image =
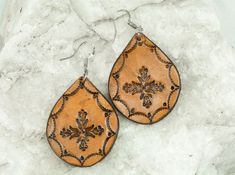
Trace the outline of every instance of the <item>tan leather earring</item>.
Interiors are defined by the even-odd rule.
[[[66,162],[74,166],[85,167],[91,166],[102,160],[110,151],[117,137],[119,125],[118,118],[113,108],[97,88],[91,83],[87,77],[87,70],[88,58],[85,67],[85,74],[72,84],[59,99],[53,108],[51,112],[48,120],[46,133],[49,144],[57,156]]]
[[[109,94],[113,103],[118,110],[127,118],[138,123],[145,124],[152,124],[162,119],[172,110],[176,103],[180,92],[181,86],[180,77],[176,67],[163,51],[142,33],[141,34],[142,28],[130,21],[130,13],[125,10],[121,10],[126,12],[129,16],[128,24],[134,28],[139,30],[133,37],[116,61],[111,71],[109,79]]]

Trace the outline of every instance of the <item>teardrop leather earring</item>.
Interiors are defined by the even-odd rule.
[[[162,119],[172,110],[176,103],[181,90],[180,76],[175,66],[165,53],[141,32],[142,28],[130,21],[130,13],[126,10],[121,10],[127,12],[129,19],[128,24],[134,28],[139,30],[139,32],[135,34],[129,43],[116,61],[111,71],[109,79],[109,93],[112,100],[117,109],[127,118],[138,123],[145,124],[152,124]]]
[[[73,83],[59,99],[52,110],[48,120],[46,133],[49,144],[57,156],[66,162],[75,166],[84,167],[92,166],[103,159],[110,151],[117,137],[119,124],[117,116],[111,105],[109,103],[101,93],[89,80],[86,76],[87,70],[88,58],[85,67],[85,74]]]

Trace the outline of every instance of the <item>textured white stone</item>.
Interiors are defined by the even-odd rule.
[[[220,25],[208,0],[109,0],[94,0],[90,1],[78,0],[9,0],[2,23],[1,21],[0,32],[2,39],[0,59],[0,174],[7,175],[43,175],[63,175],[84,174],[144,175],[235,175],[235,106],[234,102],[235,92],[235,59],[233,51],[226,43],[220,33]],[[120,132],[115,145],[109,155],[100,163],[90,168],[77,168],[66,164],[54,155],[47,142],[45,135],[46,124],[51,109],[61,95],[83,72],[84,59],[95,45],[95,56],[89,61],[89,78],[108,98],[107,85],[109,73],[114,62],[132,36],[135,31],[127,25],[127,16],[117,10],[126,9],[131,11],[134,22],[142,25],[145,34],[163,49],[177,66],[182,78],[182,89],[180,98],[174,110],[167,118],[152,126],[144,126],[133,123],[120,115]],[[78,46],[85,41],[87,42],[77,51]],[[63,61],[59,60],[67,57],[71,58]]]

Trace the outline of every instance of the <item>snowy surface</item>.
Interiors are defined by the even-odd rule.
[[[224,40],[220,32],[220,25],[212,7],[212,2],[208,0],[103,0],[9,0],[7,4],[7,8],[0,27],[1,38],[0,69],[0,175],[63,175],[85,175],[89,174],[98,175],[102,174],[123,175],[235,175],[235,59],[233,51]],[[46,123],[51,109],[61,95],[83,72],[84,57],[88,55],[95,45],[95,56],[89,60],[89,78],[108,98],[107,85],[108,77],[112,66],[116,59],[135,32],[127,24],[128,16],[116,11],[121,9],[127,9],[131,11],[134,22],[141,24],[144,29],[144,33],[166,52],[178,68],[181,75],[182,85],[181,95],[177,104],[172,113],[159,123],[149,126],[136,124],[119,115],[120,123],[120,129],[118,138],[110,154],[101,162],[90,168],[79,168],[68,165],[55,156],[48,145],[45,135]],[[82,42],[87,42],[79,50],[78,47]],[[59,60],[67,58],[64,62]]]

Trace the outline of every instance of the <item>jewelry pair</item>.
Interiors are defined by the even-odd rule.
[[[143,124],[152,124],[157,122],[163,118],[172,110],[176,103],[179,95],[181,86],[179,74],[175,66],[162,50],[142,33],[142,28],[137,26],[130,21],[130,14],[127,12],[129,16],[128,24],[138,30],[114,64],[110,74],[108,85],[110,98],[117,110],[127,118],[135,122]],[[117,115],[113,107],[97,88],[93,84],[87,77],[87,62],[85,65],[85,74],[73,83],[59,99],[53,108],[48,119],[46,135],[49,143],[56,155],[66,162],[74,166],[85,167],[91,166],[102,160],[110,151],[117,137],[119,127],[119,123]]]

